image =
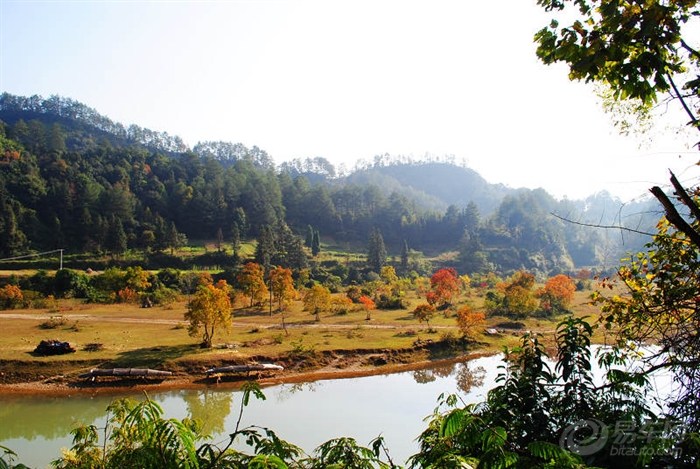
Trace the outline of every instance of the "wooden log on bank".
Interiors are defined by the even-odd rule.
[[[120,377],[132,377],[136,376],[141,377],[160,377],[171,376],[172,372],[160,370],[140,368],[115,368],[111,369],[92,369],[87,373],[79,375],[80,378],[90,379],[94,379],[97,377],[111,376]]]
[[[254,371],[280,371],[284,369],[284,367],[274,364],[264,363],[262,364],[234,365],[218,367],[213,368],[209,369],[205,372],[208,376],[212,374],[229,373],[244,373]]]

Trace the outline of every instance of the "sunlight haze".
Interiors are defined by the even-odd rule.
[[[497,2],[431,1],[145,1],[0,1],[0,91],[20,95],[61,95],[81,102],[113,120],[179,135],[190,147],[206,139],[238,142],[266,150],[278,164],[291,159],[321,156],[348,169],[379,154],[454,156],[491,182],[516,187],[543,188],[557,197],[581,198],[604,189],[625,199],[645,195],[648,186],[667,183],[667,168],[673,168],[682,179],[690,177],[697,155],[686,147],[694,142],[685,135],[652,133],[649,144],[641,147],[639,138],[618,136],[590,85],[569,82],[565,67],[547,67],[536,59],[533,34],[550,21],[535,1],[511,0]]]

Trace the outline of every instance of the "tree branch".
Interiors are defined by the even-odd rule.
[[[696,220],[700,221],[700,208],[692,199],[689,195],[684,187],[680,183],[677,179],[674,173],[670,170],[671,178],[671,182],[673,186],[676,191],[676,194],[680,199],[690,210],[693,216]]]
[[[696,247],[700,248],[700,235],[684,220],[668,197],[659,186],[655,186],[650,189],[650,191],[659,201],[663,206],[665,210],[667,220],[680,231],[686,235]]]
[[[700,123],[691,110],[687,104],[683,96],[680,92],[675,83],[670,73],[667,73],[667,77],[675,93],[677,99],[681,102],[682,106],[686,112],[689,116],[691,120],[692,125],[700,132]]]
[[[682,39],[681,38],[680,42],[682,46],[690,55],[695,57],[696,59],[700,59],[700,52],[695,49],[691,47]]]
[[[655,234],[653,233],[637,230],[619,225],[606,225],[578,222],[561,216],[556,214],[557,213],[550,212],[551,215],[565,222],[570,223],[581,226],[597,228],[608,229],[617,229],[628,232],[650,236],[655,236]]]

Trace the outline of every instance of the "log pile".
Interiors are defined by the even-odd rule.
[[[264,363],[262,364],[234,365],[218,367],[212,368],[205,371],[207,375],[226,373],[242,373],[254,371],[280,371],[284,369],[284,367],[274,364]]]
[[[79,375],[80,378],[89,379],[94,379],[101,376],[128,377],[162,377],[171,376],[172,372],[160,370],[140,368],[115,368],[111,369],[91,369],[89,372]]]

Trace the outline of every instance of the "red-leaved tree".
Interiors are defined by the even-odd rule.
[[[443,268],[434,273],[430,280],[431,287],[431,291],[426,294],[426,298],[429,304],[438,307],[451,304],[454,298],[460,291],[462,282],[454,268]]]

